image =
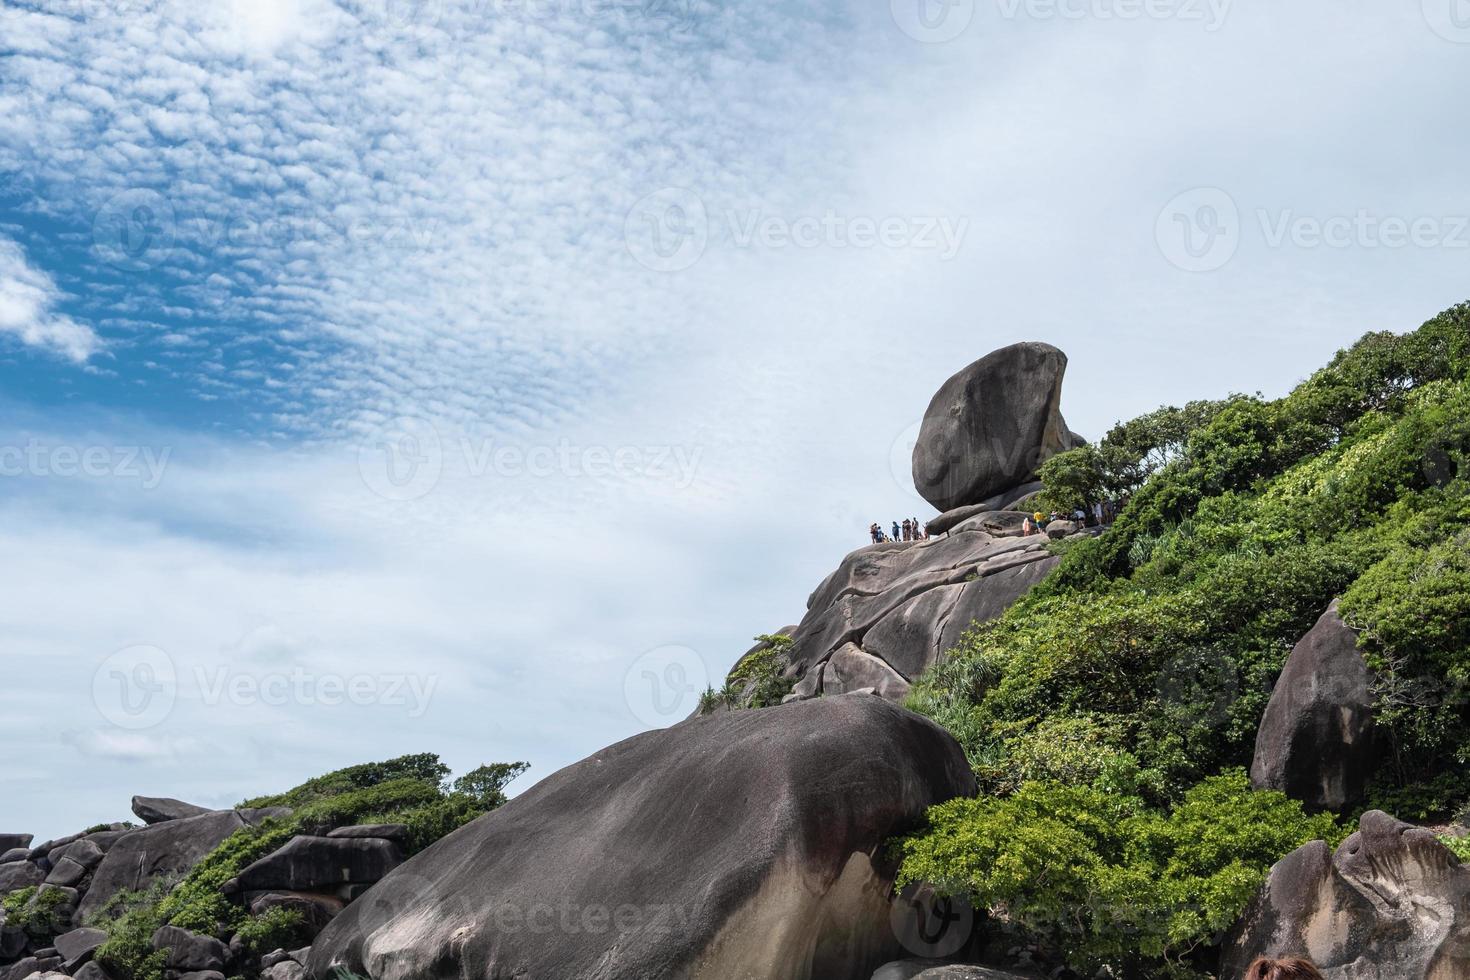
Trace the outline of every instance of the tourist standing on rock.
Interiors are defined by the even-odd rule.
[[[909,520],[905,519],[902,524],[902,540],[907,542],[912,540],[912,526]]]
[[[1028,514],[1024,518],[1022,526],[1022,536],[1030,536],[1036,532],[1037,528],[1032,516]]]
[[[1259,958],[1250,965],[1243,980],[1324,980],[1323,976],[1313,963],[1307,959],[1297,958],[1275,959]]]
[[[870,536],[873,544],[877,544],[882,542],[883,536],[882,532],[878,524],[875,522],[870,525]]]
[[[896,521],[892,523],[892,527],[893,541],[900,541],[900,524]]]

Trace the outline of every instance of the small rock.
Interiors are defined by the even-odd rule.
[[[152,940],[154,948],[167,952],[166,966],[181,973],[218,971],[222,969],[228,959],[228,947],[222,942],[212,937],[193,933],[179,927],[163,926],[154,933]]]
[[[1077,532],[1080,528],[1077,523],[1069,520],[1053,520],[1046,525],[1045,530],[1047,537],[1053,540],[1059,540]]]
[[[49,857],[53,864],[62,859],[70,860],[88,870],[96,867],[104,857],[104,850],[98,843],[89,838],[84,838],[51,852]]]
[[[307,970],[299,963],[290,959],[285,959],[270,967],[262,970],[261,977],[265,980],[305,980]]]
[[[78,928],[60,935],[55,940],[56,947],[63,960],[66,971],[74,975],[77,968],[90,961],[93,954],[108,938],[106,931],[94,928]]]

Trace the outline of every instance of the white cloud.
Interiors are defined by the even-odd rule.
[[[0,234],[0,333],[13,335],[25,344],[56,353],[78,363],[85,362],[102,347],[102,341],[93,329],[57,311],[55,307],[63,298],[53,279],[46,272],[31,265],[19,244]]]

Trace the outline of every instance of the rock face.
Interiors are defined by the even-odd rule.
[[[149,825],[166,821],[205,814],[213,811],[208,808],[187,803],[171,798],[155,798],[134,795],[131,800],[131,809],[135,815]]]
[[[955,644],[972,622],[993,620],[1052,569],[1058,560],[1047,552],[1044,536],[1023,537],[994,521],[996,534],[977,526],[958,528],[945,537],[919,542],[891,542],[869,546],[852,553],[810,596],[807,613],[791,634],[793,641],[787,674],[798,681],[794,696],[803,698],[873,687],[886,697],[901,699],[913,682]]]
[[[1357,634],[1343,622],[1334,603],[1293,650],[1276,685],[1259,728],[1251,772],[1252,784],[1257,788],[1277,789],[1303,802],[1309,809],[1339,812],[1361,799],[1374,766],[1372,677],[1357,647]]]
[[[1000,349],[971,364],[943,384],[928,406],[913,455],[912,470],[916,490],[938,510],[945,511],[979,503],[1034,479],[1039,468],[1050,456],[1082,444],[1082,439],[1069,431],[1060,412],[1061,389],[1067,363],[1065,354],[1048,344],[1029,342]]]
[[[1221,976],[1240,976],[1255,956],[1308,956],[1321,968],[1327,980],[1462,980],[1470,975],[1470,872],[1428,831],[1399,821],[1377,810],[1363,815],[1358,829],[1333,852],[1323,841],[1309,842],[1280,861],[1224,946]]]
[[[550,777],[493,813],[478,819],[411,858],[335,919],[313,944],[309,972],[324,980],[340,967],[377,980],[420,980],[448,976],[598,980],[778,978],[782,980],[864,980],[895,951],[888,924],[891,877],[883,841],[914,824],[931,804],[974,791],[974,780],[958,745],[939,727],[876,696],[853,695],[692,719],[670,729],[634,736]]]

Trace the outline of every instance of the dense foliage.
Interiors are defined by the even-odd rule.
[[[1002,909],[1011,922],[1039,936],[1076,966],[1091,970],[1110,965],[1131,976],[1159,961],[1177,961],[1228,928],[1265,878],[1265,869],[1281,855],[1309,840],[1343,836],[1330,815],[1307,817],[1299,804],[1278,793],[1251,792],[1244,771],[1233,770],[1197,784],[1169,814],[1148,807],[1140,797],[1099,788],[1055,782],[1026,782],[1010,796],[955,800],[932,809],[928,831],[898,842],[903,861],[900,885],[924,880],[947,892],[967,894],[978,906]]]
[[[290,815],[239,829],[205,857],[181,880],[155,879],[145,892],[119,894],[89,924],[106,929],[109,938],[97,956],[117,980],[162,980],[163,956],[152,949],[152,934],[165,923],[222,938],[239,935],[246,950],[256,954],[302,941],[304,925],[298,913],[279,908],[256,917],[223,893],[222,886],[251,863],[277,849],[298,834],[321,834],[337,827],[368,823],[401,823],[408,826],[412,853],[505,802],[504,787],[528,768],[526,763],[501,763],[478,767],[446,786],[449,770],[434,754],[419,754],[342,769],[310,780],[283,793],[247,801],[241,807],[292,807]]]
[[[1470,306],[1460,306],[1406,335],[1370,334],[1281,400],[1242,396],[1161,411],[1115,428],[1101,445],[1056,457],[1043,471],[1049,497],[1062,505],[1126,494],[1128,503],[1109,532],[1067,548],[1057,571],[999,620],[968,633],[949,659],[916,684],[910,704],[945,724],[964,745],[990,802],[935,813],[935,829],[907,844],[906,878],[938,880],[1022,919],[1080,896],[1113,904],[1107,883],[1045,875],[1018,893],[971,871],[940,844],[977,835],[995,854],[1027,861],[1022,833],[1001,834],[1006,808],[1054,803],[1036,853],[1054,856],[1085,845],[1120,874],[1151,873],[1158,859],[1133,848],[1133,827],[1167,825],[1190,807],[1215,806],[1219,834],[1247,834],[1254,809],[1287,804],[1219,794],[1221,774],[1249,764],[1257,725],[1288,651],[1335,597],[1355,628],[1375,677],[1378,724],[1386,749],[1371,802],[1406,818],[1443,817],[1470,801],[1470,704],[1470,365]],[[1049,933],[1050,940],[1073,957],[1117,964],[1142,925],[1110,914],[1069,935]],[[1282,811],[1282,835],[1241,851],[1240,881],[1255,880],[1305,832],[1327,832]],[[1205,941],[1222,919],[1211,912],[1191,925],[1170,915],[1169,941],[1142,946],[1159,961]],[[1220,914],[1244,902],[1244,886],[1215,893]],[[1100,814],[1112,814],[1108,836],[1097,837]],[[1164,876],[1159,902],[1172,903]]]

